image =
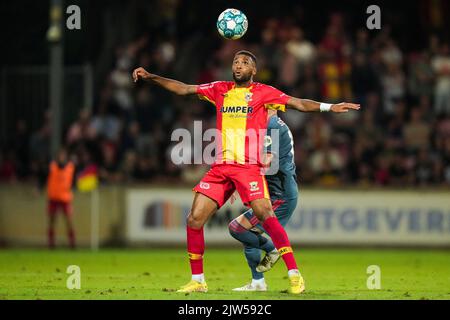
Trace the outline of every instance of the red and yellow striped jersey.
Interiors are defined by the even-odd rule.
[[[257,164],[261,166],[261,155],[263,144],[268,122],[268,109],[272,109],[285,111],[285,106],[290,97],[282,92],[270,86],[255,82],[247,87],[236,87],[234,82],[228,81],[219,81],[197,86],[197,93],[201,99],[206,100],[215,105],[217,116],[217,125],[218,133],[216,137],[216,155],[215,164],[229,163],[248,164]]]

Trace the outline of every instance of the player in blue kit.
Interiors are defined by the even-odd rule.
[[[264,143],[267,162],[270,166],[266,176],[267,183],[274,212],[280,223],[284,228],[289,220],[297,204],[298,194],[298,187],[296,178],[294,156],[293,137],[288,127],[276,114],[276,112],[272,112],[269,116],[266,138]],[[252,273],[252,282],[242,287],[232,289],[235,291],[266,291],[267,287],[264,277],[263,272],[270,270],[284,252],[282,247],[278,252],[271,239],[267,238],[262,235],[265,231],[260,222],[250,209],[230,222],[229,227],[230,234],[244,245],[245,256]],[[263,250],[267,254],[261,261],[261,254]],[[276,133],[279,139],[274,138]]]

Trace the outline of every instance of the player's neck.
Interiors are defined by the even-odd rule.
[[[248,80],[250,81],[243,82],[239,82],[239,83],[235,81],[235,87],[238,88],[245,88],[251,86],[253,84],[253,80]]]

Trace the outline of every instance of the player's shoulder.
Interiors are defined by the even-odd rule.
[[[200,83],[199,88],[204,90],[209,89],[227,89],[232,87],[233,82],[229,81],[213,81],[213,82],[201,84]]]
[[[266,91],[278,90],[277,91],[279,90],[274,87],[270,85],[262,83],[256,82],[255,81],[254,86],[255,88],[259,90]]]

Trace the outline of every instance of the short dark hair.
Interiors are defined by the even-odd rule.
[[[245,55],[251,58],[255,64],[256,66],[257,62],[257,59],[255,55],[249,51],[245,50],[242,50],[238,51],[235,55],[235,56],[240,55]]]

